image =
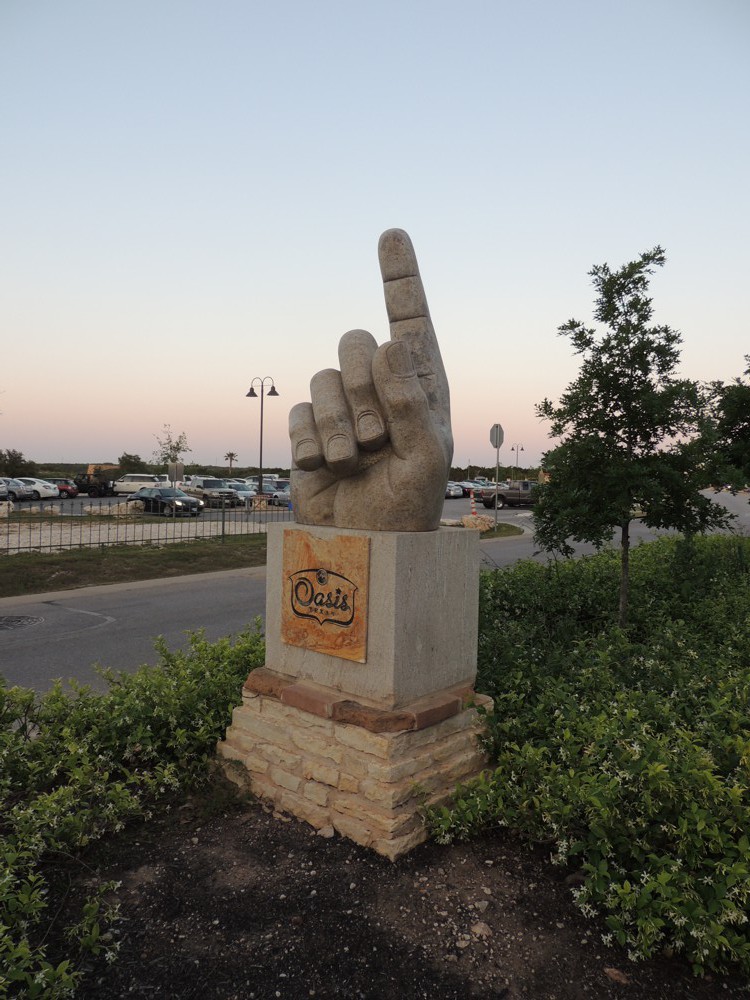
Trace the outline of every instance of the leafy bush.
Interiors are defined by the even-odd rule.
[[[51,997],[71,996],[81,975],[70,958],[56,966],[48,961],[43,943],[53,918],[48,909],[49,880],[55,876],[55,858],[73,853],[103,835],[119,830],[129,817],[147,815],[150,807],[170,792],[194,786],[207,778],[207,763],[230,721],[232,708],[240,701],[242,684],[249,670],[263,662],[264,646],[259,623],[235,637],[209,644],[201,631],[191,635],[187,652],[170,653],[161,639],[155,643],[162,662],[131,675],[102,670],[110,686],[104,695],[79,686],[68,696],[59,683],[44,697],[19,687],[8,688],[0,676],[0,996]],[[92,953],[114,958],[116,947],[104,929],[116,916],[116,906],[110,902],[112,884],[104,884],[85,902],[79,920],[68,931],[72,954]]]
[[[609,553],[547,567],[528,563],[482,576],[478,687],[495,698],[494,713],[488,717],[487,746],[495,770],[460,790],[451,808],[438,809],[431,817],[436,836],[444,843],[492,824],[511,827],[533,840],[551,844],[555,862],[579,865],[584,880],[574,895],[585,915],[603,915],[608,928],[604,941],[628,945],[631,957],[648,957],[661,950],[684,953],[697,973],[735,963],[750,973],[750,842],[750,546],[750,538],[716,537],[692,540],[664,539],[634,549],[631,559],[632,624],[626,633],[616,628],[617,559]]]

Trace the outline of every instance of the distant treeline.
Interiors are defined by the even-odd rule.
[[[36,464],[38,478],[44,478],[50,476],[72,478],[79,474],[87,471],[88,465],[98,463],[52,463],[40,462]],[[184,466],[185,475],[204,474],[221,478],[230,476],[227,465],[220,466],[191,463]],[[258,467],[250,467],[234,466],[231,473],[231,477],[244,478],[258,475]],[[290,470],[279,467],[263,467],[264,474],[274,473],[283,478],[289,478]],[[145,471],[152,473],[162,473],[166,471],[166,467],[161,465],[145,463]],[[104,461],[98,464],[103,466],[116,464],[116,462]]]

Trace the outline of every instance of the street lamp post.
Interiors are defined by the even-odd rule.
[[[515,451],[515,455],[516,459],[515,463],[516,475],[516,479],[518,479],[519,469],[519,450],[524,451],[523,445],[518,443],[514,443],[511,448],[511,452]]]
[[[255,390],[256,385],[260,387],[260,436],[259,459],[259,486],[258,495],[262,497],[263,491],[263,434],[264,394],[267,382],[270,386],[268,393],[269,397],[274,397],[279,395],[275,387],[273,379],[269,376],[261,378],[257,377],[252,379],[250,388],[245,397],[257,398],[258,394]]]

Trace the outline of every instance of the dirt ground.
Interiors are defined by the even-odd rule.
[[[738,978],[695,979],[685,965],[667,958],[634,965],[623,951],[602,945],[602,927],[580,917],[571,899],[571,875],[551,866],[542,850],[530,851],[502,830],[450,848],[428,843],[394,864],[340,837],[324,838],[303,822],[276,815],[256,800],[239,801],[228,788],[210,799],[194,799],[95,848],[65,893],[68,904],[95,877],[120,880],[121,919],[115,933],[121,948],[115,963],[96,962],[78,996],[88,998],[197,998],[201,1000],[331,998],[448,1000],[452,998],[532,998],[536,1000],[602,1000],[606,998],[685,1000],[750,997],[750,989]]]

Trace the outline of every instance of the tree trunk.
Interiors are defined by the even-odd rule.
[[[621,526],[621,572],[619,602],[619,624],[621,628],[627,627],[629,599],[629,552],[630,548],[629,527],[630,522],[626,521]]]

